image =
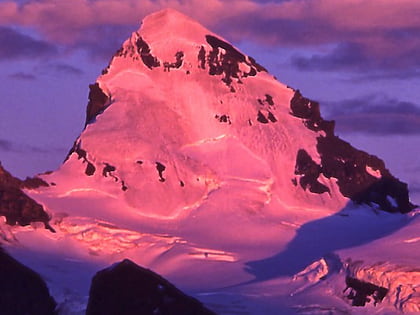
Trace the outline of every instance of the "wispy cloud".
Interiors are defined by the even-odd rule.
[[[420,46],[408,51],[402,50],[393,54],[380,55],[370,52],[371,48],[362,43],[356,43],[347,42],[339,43],[331,52],[324,54],[315,54],[310,57],[296,56],[292,58],[292,64],[300,70],[313,71],[313,70],[320,71],[373,71],[381,68],[385,73],[394,72],[394,76],[398,76],[399,70],[410,70],[410,73],[414,74],[412,66],[420,64]]]
[[[51,44],[46,41],[35,39],[25,34],[23,34],[11,28],[7,27],[0,26],[0,60],[12,60],[26,58],[33,58],[48,57],[53,55],[57,53],[57,48]]]
[[[11,142],[6,140],[0,139],[0,150],[3,151],[13,151],[13,149],[14,145]]]
[[[420,134],[420,104],[416,104],[381,95],[366,95],[368,96],[352,99],[348,99],[340,102],[330,103],[324,103],[324,108],[326,111],[326,117],[337,121],[337,128],[339,132],[346,133],[366,133],[382,135],[399,134]]]
[[[61,152],[66,149],[64,148],[50,147],[42,147],[36,146],[29,144],[18,143],[12,142],[8,140],[2,139],[0,139],[0,151],[7,152],[15,153],[38,154],[49,154],[54,153]]]
[[[17,73],[13,73],[7,76],[10,77],[8,78],[19,80],[24,80],[29,81],[36,80],[36,76],[35,76],[32,74],[24,72],[15,72]]]
[[[69,64],[57,62],[58,63],[52,63],[47,65],[47,68],[51,71],[61,74],[69,75],[73,75],[78,76],[83,74],[83,70],[81,70],[81,69]]]

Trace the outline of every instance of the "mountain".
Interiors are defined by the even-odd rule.
[[[369,304],[366,312],[372,313],[368,299],[374,299],[377,311],[401,309],[415,312],[418,251],[418,213],[409,198],[407,185],[394,177],[379,158],[357,149],[334,134],[334,122],[322,119],[319,104],[306,98],[298,91],[279,82],[251,57],[244,54],[224,39],[179,12],[169,9],[146,16],[140,29],[124,42],[100,77],[90,87],[85,126],[59,170],[39,177],[47,185],[23,192],[43,207],[51,219],[48,223],[56,233],[37,227],[10,227],[3,224],[1,228],[9,252],[45,277],[62,314],[80,314],[86,309],[90,279],[96,271],[116,261],[129,259],[162,275],[183,290],[201,300],[211,309],[222,315],[243,311],[252,314],[290,314],[294,312],[319,314],[320,310],[354,312],[354,306]],[[388,246],[393,243],[392,255]]]

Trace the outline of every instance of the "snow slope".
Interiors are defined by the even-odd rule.
[[[333,137],[331,124],[317,117],[317,104],[302,98],[298,92],[278,82],[260,65],[196,22],[173,10],[164,10],[146,17],[141,28],[126,40],[91,89],[85,128],[76,141],[66,161],[58,171],[41,176],[51,186],[26,192],[52,215],[50,223],[56,233],[40,228],[36,223],[29,227],[12,227],[2,224],[1,231],[9,252],[44,276],[60,306],[60,314],[80,314],[84,312],[91,278],[96,271],[126,257],[162,275],[187,292],[193,294],[219,314],[374,314],[418,311],[419,222],[416,210],[406,214],[382,212],[380,206],[391,212],[408,212],[403,194],[396,194],[406,187],[390,175],[377,159],[348,147]],[[378,306],[352,307],[344,292],[346,275],[389,288],[390,294]],[[331,158],[329,151],[319,149],[322,140],[337,143],[349,151]],[[350,168],[347,181],[336,172]],[[350,200],[356,197],[370,205],[356,205]],[[354,187],[366,187],[370,200]],[[327,165],[332,159],[336,162],[327,172]],[[378,184],[383,179],[390,178],[386,185]]]

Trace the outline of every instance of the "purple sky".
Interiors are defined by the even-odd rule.
[[[166,7],[172,7],[196,19],[208,28],[226,38],[247,54],[252,56],[281,81],[295,88],[299,88],[305,96],[321,102],[323,117],[336,119],[338,135],[371,153],[380,155],[397,175],[420,186],[420,179],[410,179],[415,172],[420,173],[420,62],[420,0],[293,0],[287,1],[223,0],[140,0],[0,1],[0,94],[0,161],[14,174],[21,177],[57,168],[83,127],[89,83],[93,83],[113,54],[130,34],[139,27],[141,19],[147,14]]]

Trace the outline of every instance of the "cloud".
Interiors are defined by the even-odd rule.
[[[292,64],[299,69],[309,71],[318,70],[331,71],[353,69],[361,71],[361,68],[367,67],[371,67],[370,60],[364,50],[362,45],[353,43],[341,43],[330,53],[323,55],[313,55],[309,57],[296,56],[292,57]]]
[[[420,105],[409,102],[399,100],[382,95],[366,95],[368,96],[353,99],[349,99],[336,103],[324,103],[325,115],[327,119],[332,119],[336,121],[336,128],[339,133],[367,133],[381,135],[400,134],[420,134]]]
[[[63,152],[64,148],[52,147],[41,147],[28,144],[11,142],[11,141],[3,139],[0,139],[0,151],[7,152],[15,153],[36,154],[48,154],[60,152],[60,153]]]
[[[109,58],[114,55],[116,51],[120,48],[122,44],[129,36],[132,32],[138,28],[138,25],[101,25],[97,26],[91,26],[85,30],[83,37],[76,42],[70,45],[70,48],[87,51],[90,56],[94,59],[104,60],[109,61]]]
[[[378,69],[369,73],[362,72],[361,74],[352,77],[345,81],[357,82],[363,81],[367,82],[375,80],[403,80],[416,79],[420,79],[420,69],[411,68],[409,69],[405,69],[402,71],[397,70],[393,71],[387,70],[389,71]]]
[[[83,48],[99,56],[108,56],[112,46],[113,50],[134,30],[138,27],[142,18],[151,12],[170,7],[181,11],[232,41],[252,40],[265,45],[300,47],[320,47],[333,44],[337,48],[328,54],[319,54],[309,57],[296,56],[294,64],[302,69],[332,70],[368,67],[370,69],[396,65],[401,69],[417,65],[420,48],[420,20],[417,15],[420,10],[420,1],[416,0],[316,0],[271,1],[261,0],[206,0],[141,0],[80,0],[64,1],[45,0],[41,1],[5,1],[0,4],[0,25],[15,25],[34,28],[47,39],[71,47]]]
[[[78,76],[83,74],[83,72],[81,69],[71,65],[64,63],[51,63],[53,64],[48,64],[47,66],[49,69],[50,70],[60,74],[71,75],[73,75]]]
[[[259,39],[264,34],[294,41],[295,34],[286,35],[289,31],[295,29],[298,25],[300,30],[320,35],[315,38],[306,35],[306,40],[312,42],[324,42],[330,40],[332,36],[344,33],[358,33],[411,28],[418,29],[420,23],[417,14],[420,4],[417,0],[340,0],[321,0],[313,1],[305,0],[283,1],[231,0],[227,1],[217,0],[204,1],[200,0],[142,0],[106,0],[96,1],[80,0],[64,1],[44,0],[25,2],[19,5],[16,1],[7,1],[0,4],[0,20],[10,24],[26,25],[36,27],[44,33],[62,41],[69,41],[77,39],[85,29],[93,26],[104,25],[137,25],[144,16],[154,11],[169,7],[180,10],[210,27],[234,29],[238,36],[243,29],[247,33],[257,34]],[[285,29],[268,27],[266,26],[287,26],[288,22],[290,26]],[[263,26],[263,29],[256,28],[255,25]],[[319,28],[310,28],[315,25]],[[265,33],[269,28],[269,34]],[[297,39],[302,40],[305,36]]]
[[[13,29],[8,27],[4,27],[0,26],[0,60],[12,60],[26,58],[33,58],[48,57],[57,54],[57,48],[51,44],[46,41],[40,40],[35,39],[27,35],[21,33]]]
[[[0,140],[0,151],[5,151],[10,152],[8,151],[13,151],[13,149],[14,145],[9,141],[1,139]]]
[[[292,57],[292,64],[300,70],[311,71],[372,71],[380,69],[384,72],[382,75],[385,77],[389,76],[394,77],[402,76],[399,70],[405,70],[409,76],[417,76],[419,72],[411,67],[420,64],[420,45],[408,51],[403,49],[393,54],[387,55],[378,55],[371,52],[369,47],[364,44],[360,43],[344,42],[346,43],[339,43],[331,52],[324,54],[315,54],[309,57],[299,56]],[[380,73],[376,73],[378,77],[382,77]]]
[[[18,72],[8,75],[9,78],[19,80],[24,80],[29,81],[36,80],[36,76],[33,75],[29,73],[21,72]]]

